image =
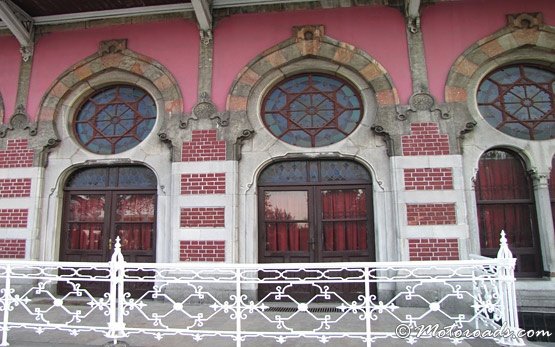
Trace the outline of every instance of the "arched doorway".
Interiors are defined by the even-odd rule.
[[[495,257],[499,247],[499,240],[501,229],[506,231],[510,249],[517,260],[515,274],[519,277],[541,277],[543,273],[540,244],[534,195],[531,179],[520,156],[509,150],[496,149],[485,152],[480,159],[475,189],[476,195],[480,239],[481,255]]]
[[[157,181],[154,172],[143,166],[133,166],[110,166],[79,169],[70,176],[64,188],[64,207],[62,219],[60,250],[60,260],[82,262],[106,262],[110,259],[116,237],[121,238],[122,252],[127,262],[155,262]],[[97,286],[93,282],[86,287],[93,295],[102,293],[106,290],[103,283]],[[149,289],[150,285],[143,288],[126,288],[126,290],[139,292]]]
[[[293,160],[275,163],[264,169],[258,180],[258,204],[259,226],[258,230],[259,250],[258,255],[260,263],[293,263],[375,261],[374,231],[371,176],[361,164],[347,160]],[[363,289],[342,286],[334,289],[355,298]],[[291,293],[298,297],[311,297],[311,288],[299,288],[300,292]],[[265,295],[270,288],[259,287],[259,297]]]

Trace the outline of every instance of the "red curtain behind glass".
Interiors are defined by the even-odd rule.
[[[499,234],[501,230],[505,230],[510,244],[514,247],[533,247],[534,224],[531,220],[535,211],[531,187],[528,177],[522,163],[518,158],[507,152],[495,151],[502,154],[497,158],[491,159],[485,156],[480,161],[476,184],[476,193],[480,232],[481,248],[497,248],[499,244]]]
[[[324,190],[321,192],[322,206],[322,219],[324,246],[324,251],[366,250],[367,246],[366,217],[367,213],[366,206],[366,195],[364,190],[360,189],[347,190],[339,189],[337,190]]]

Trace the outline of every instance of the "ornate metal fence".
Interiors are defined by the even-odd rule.
[[[498,258],[461,261],[362,263],[292,264],[149,264],[125,263],[118,240],[110,263],[6,262],[0,263],[0,280],[2,284],[0,303],[2,340],[0,346],[9,346],[8,339],[19,339],[22,333],[84,335],[106,338],[115,343],[124,340],[133,345],[133,338],[152,336],[152,346],[175,345],[175,339],[240,346],[251,341],[278,343],[303,340],[303,345],[318,344],[341,339],[358,340],[362,346],[388,339],[411,343],[430,338],[441,338],[456,344],[466,339],[484,338],[508,345],[523,345],[518,325],[514,284],[514,261],[503,233]],[[98,288],[105,284],[106,292],[102,297],[92,296],[90,288]]]

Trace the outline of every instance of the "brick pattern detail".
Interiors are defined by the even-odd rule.
[[[26,228],[28,221],[28,209],[0,209],[0,228]]]
[[[182,208],[180,216],[180,227],[225,227],[225,221],[224,223],[225,212],[224,207],[195,207],[193,208]]]
[[[182,148],[182,162],[201,161],[211,161],[226,160],[226,142],[217,140],[217,131],[215,130],[194,130],[192,133],[192,140],[188,142],[184,142]]]
[[[27,178],[19,178],[17,179],[0,179],[0,198],[7,198],[26,197],[30,197],[31,185],[31,179]]]
[[[455,224],[456,220],[455,203],[437,203],[435,204],[407,204],[407,217],[408,225],[412,226],[421,225],[438,225]]]
[[[441,239],[431,238],[429,239],[409,239],[409,252],[410,260],[421,261],[450,260],[459,260],[459,256],[458,239]]]
[[[418,168],[416,169],[404,169],[404,174],[405,190],[448,190],[453,189],[453,176],[451,168]]]
[[[0,258],[17,259],[24,259],[25,257],[26,245],[26,241],[23,239],[0,239]]]
[[[181,195],[194,194],[225,194],[225,173],[204,173],[200,174],[182,174],[181,179]]]
[[[28,139],[9,139],[5,150],[0,150],[0,168],[11,168],[32,167],[33,163],[34,151],[28,148]]]
[[[221,240],[184,240],[180,242],[180,261],[196,261],[217,262],[221,262],[225,261],[225,241]]]
[[[403,155],[407,156],[426,155],[449,155],[449,144],[448,135],[444,134],[440,134],[438,124],[436,123],[411,123],[411,135],[402,135],[402,145]]]

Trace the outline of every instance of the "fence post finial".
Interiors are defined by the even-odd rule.
[[[500,242],[500,246],[499,250],[497,254],[497,258],[510,259],[514,258],[513,257],[512,253],[510,250],[508,246],[508,241],[506,237],[506,233],[503,229],[501,232]]]

